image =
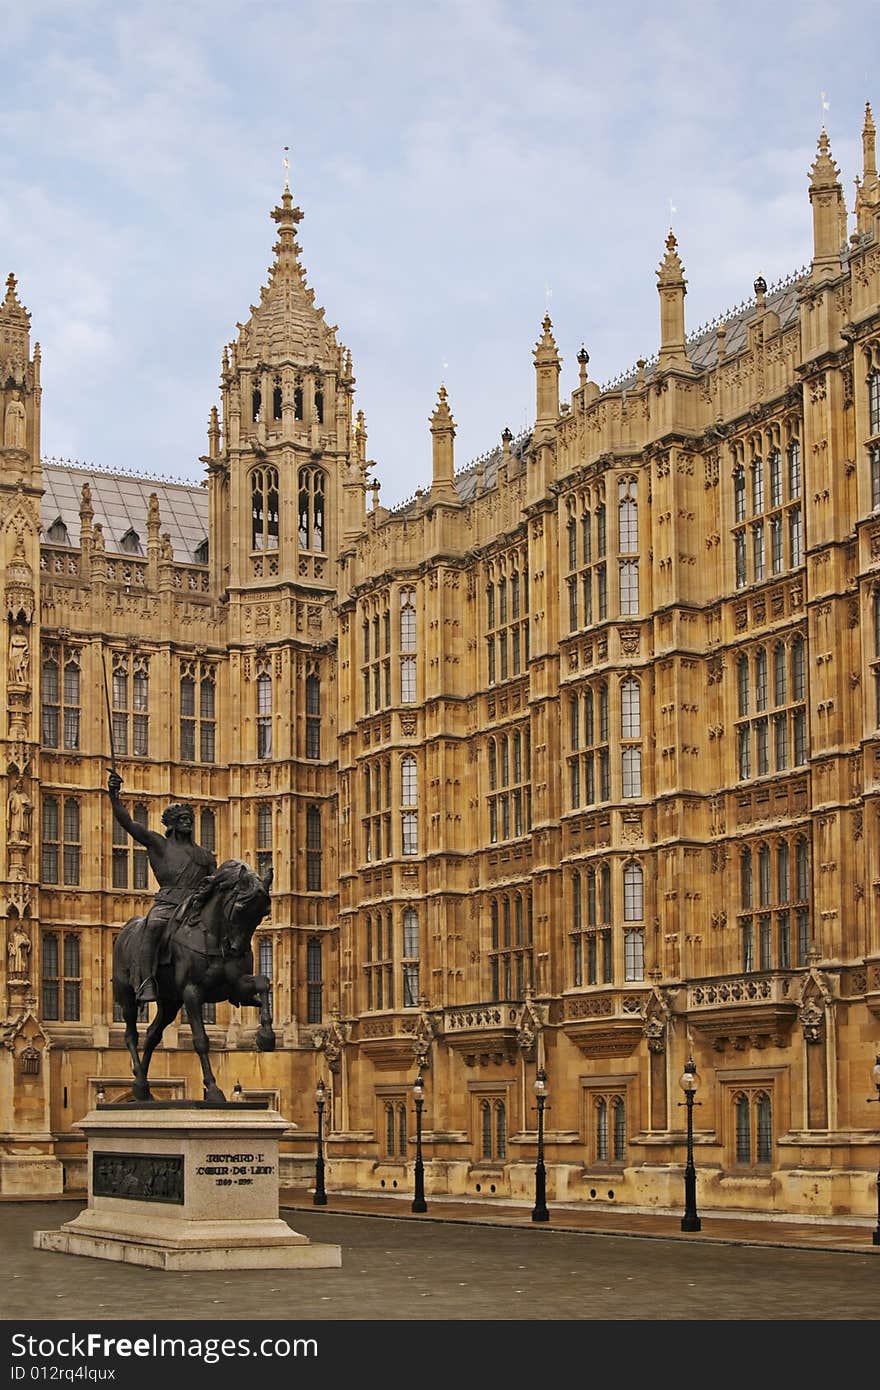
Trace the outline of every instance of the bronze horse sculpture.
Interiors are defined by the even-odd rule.
[[[149,1062],[167,1027],[184,1007],[202,1069],[206,1101],[225,1101],[209,1063],[209,1042],[203,1019],[203,1004],[224,1001],[259,1008],[261,1018],[255,1042],[261,1051],[275,1050],[270,999],[271,983],[266,976],[253,973],[252,933],[269,911],[272,869],[263,879],[242,860],[229,859],[204,881],[166,930],[158,959],[156,1014],[146,1031],[142,1053],[138,1049],[138,1001],[136,993],[145,917],[132,917],[120,931],[113,948],[112,994],[124,1017],[126,1044],[132,1059],[135,1099],[152,1100],[148,1079]]]

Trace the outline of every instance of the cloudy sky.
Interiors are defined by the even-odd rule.
[[[394,505],[430,479],[429,417],[443,380],[457,421],[456,468],[495,445],[505,425],[518,434],[535,414],[532,351],[548,306],[562,358],[562,395],[575,387],[580,343],[590,352],[590,375],[604,383],[657,349],[656,273],[671,218],[686,268],[688,331],[748,297],[758,272],[771,282],[801,267],[812,254],[807,174],[824,120],[851,210],[866,99],[880,122],[880,31],[875,0],[599,4],[592,0],[259,0],[0,0],[2,139],[0,143],[0,273],[14,272],[43,352],[43,455],[194,481],[201,478],[209,408],[217,402],[221,352],[264,284],[275,231],[268,215],[283,188],[283,146],[290,146],[291,187],[305,214],[299,238],[310,285],[351,354],[384,505]]]

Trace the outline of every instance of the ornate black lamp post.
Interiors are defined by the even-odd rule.
[[[326,1099],[326,1090],[323,1079],[319,1079],[316,1085],[315,1096],[318,1120],[317,1125],[317,1151],[315,1175],[315,1189],[313,1199],[313,1205],[322,1206],[327,1204],[327,1197],[324,1179],[323,1133],[323,1116]]]
[[[427,1211],[424,1186],[424,1167],[422,1157],[422,1112],[424,1100],[424,1083],[420,1069],[416,1079],[413,1085],[412,1089],[416,1112],[416,1154],[414,1168],[414,1197],[410,1209],[415,1213],[422,1213]]]
[[[877,1225],[873,1233],[872,1242],[875,1246],[880,1246],[880,1170],[878,1170],[877,1183],[878,1204],[877,1213]],[[872,1070],[872,1079],[877,1091],[877,1095],[874,1099],[880,1104],[880,1052],[876,1057],[875,1064]]]
[[[538,1138],[537,1143],[537,1160],[535,1174],[535,1202],[531,1216],[532,1222],[545,1222],[549,1220],[549,1213],[546,1202],[546,1173],[544,1159],[544,1110],[547,1098],[546,1073],[543,1067],[538,1069],[534,1085],[537,1107]]]
[[[685,1064],[680,1084],[685,1094],[685,1102],[687,1109],[687,1155],[684,1178],[685,1194],[685,1210],[681,1222],[681,1230],[693,1232],[701,1230],[701,1222],[697,1212],[696,1197],[696,1173],[693,1154],[693,1114],[694,1098],[699,1082],[694,1061],[690,1057]]]

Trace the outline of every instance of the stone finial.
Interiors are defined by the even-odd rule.
[[[767,283],[763,276],[759,275],[754,282],[754,291],[756,299],[756,307],[759,312],[763,310],[767,287]]]
[[[657,284],[661,307],[661,343],[658,359],[659,367],[676,365],[686,367],[688,363],[685,345],[684,299],[687,287],[674,233],[670,229],[666,241],[666,252],[657,272]]]
[[[449,405],[445,385],[440,385],[437,403],[430,419],[430,427],[433,439],[432,456],[433,462],[431,502],[457,503],[458,497],[454,482],[454,448],[455,424]]]
[[[536,424],[547,425],[556,420],[559,414],[559,378],[561,363],[553,333],[549,312],[545,312],[542,324],[542,334],[533,351],[533,356],[536,373]]]
[[[583,344],[577,354],[577,359],[579,366],[579,384],[581,388],[586,384],[588,379],[587,368],[589,361],[589,354]]]
[[[813,212],[814,247],[811,274],[813,281],[827,279],[839,273],[841,237],[846,238],[846,212],[838,168],[831,155],[827,133],[823,127],[820,133],[817,154],[810,172],[809,194]]]
[[[816,156],[810,171],[810,186],[811,190],[835,188],[839,181],[839,169],[831,155],[829,138],[823,126],[819,137]]]

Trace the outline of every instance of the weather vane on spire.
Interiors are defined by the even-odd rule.
[[[674,203],[672,197],[669,197],[668,201],[669,211],[669,216],[670,230],[672,227],[674,214],[678,211]]]
[[[820,92],[821,104],[821,108],[823,113],[830,110],[830,103],[827,99],[827,95],[824,90]],[[823,125],[824,123],[824,115],[823,117]]]
[[[289,170],[290,166],[288,156],[289,148],[286,144],[284,147],[284,154],[282,162],[285,173],[285,191],[289,191]]]

